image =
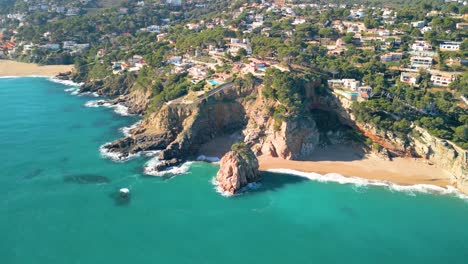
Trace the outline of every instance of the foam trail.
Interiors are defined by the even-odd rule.
[[[140,156],[141,154],[141,152],[133,154],[125,155],[119,152],[115,152],[111,151],[105,147],[110,143],[103,144],[105,145],[100,146],[99,150],[101,154],[102,157],[108,158],[116,162],[125,162]]]
[[[50,78],[50,76],[34,75],[29,75],[31,76],[25,75],[27,76],[0,76],[0,79],[9,79],[26,78]]]
[[[194,162],[186,162],[179,166],[171,167],[166,170],[162,171],[158,171],[154,168],[163,161],[159,161],[159,157],[154,157],[147,162],[144,167],[144,173],[148,175],[157,176],[164,176],[169,174],[176,175],[187,173],[192,163]]]
[[[400,185],[389,181],[381,180],[371,180],[358,177],[347,177],[340,174],[335,173],[331,173],[323,175],[316,173],[303,172],[289,169],[269,169],[268,172],[286,174],[298,176],[310,179],[315,181],[322,182],[333,182],[341,184],[353,184],[360,187],[363,186],[376,186],[385,187],[392,191],[405,192],[412,194],[419,193],[425,193],[446,195],[450,195],[458,197],[462,199],[468,200],[468,196],[461,193],[455,188],[451,186],[447,186],[447,189],[439,186],[427,184],[405,185]]]
[[[112,104],[105,100],[92,100],[94,101],[89,101],[85,103],[85,106],[88,107],[101,107],[112,108],[114,111],[116,113],[123,116],[133,116],[133,114],[130,114],[128,111],[128,107],[125,106],[120,104]]]
[[[220,193],[221,195],[225,197],[229,197],[239,195],[249,191],[258,189],[261,187],[261,183],[257,182],[253,182],[249,183],[238,191],[237,193],[233,194],[224,191],[219,187],[219,183],[216,178],[217,177],[213,177],[211,181],[211,182],[215,187],[216,192]]]
[[[134,124],[130,126],[124,127],[120,129],[125,136],[127,137],[131,136],[131,130],[135,129],[136,128],[140,125],[142,121],[141,120],[139,121]]]
[[[76,83],[70,80],[63,80],[53,77],[49,78],[49,80],[53,82],[58,83],[69,86],[80,86],[84,84],[85,83]]]

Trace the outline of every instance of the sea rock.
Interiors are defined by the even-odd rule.
[[[216,179],[219,189],[224,193],[230,195],[237,193],[250,183],[258,182],[260,179],[258,160],[252,150],[248,146],[244,145],[239,148],[232,150],[224,155],[220,162],[220,168],[217,174]]]
[[[72,72],[70,71],[66,71],[68,72],[61,72],[54,77],[61,80],[70,80],[71,78]]]

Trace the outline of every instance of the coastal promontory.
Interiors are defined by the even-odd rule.
[[[220,162],[220,169],[217,174],[216,179],[219,190],[225,194],[230,195],[236,194],[249,184],[254,183],[260,180],[259,165],[257,158],[251,149],[245,143],[237,143],[232,146],[232,150],[224,155]]]

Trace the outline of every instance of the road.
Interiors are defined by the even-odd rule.
[[[227,83],[222,84],[216,88],[209,91],[198,98],[199,101],[202,101],[221,91],[232,88],[234,84],[233,82],[229,82]]]

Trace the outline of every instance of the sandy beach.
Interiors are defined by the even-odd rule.
[[[320,174],[336,173],[350,177],[358,177],[371,180],[382,180],[391,182],[402,185],[429,184],[444,187],[450,185],[450,173],[433,165],[429,165],[420,159],[404,158],[396,158],[392,161],[383,160],[372,154],[361,155],[359,150],[354,150],[349,147],[332,147],[324,150],[319,150],[307,161],[294,161],[262,156],[263,157],[259,157],[260,169],[264,171],[271,169],[289,169],[304,172],[312,172]]]
[[[11,76],[56,76],[58,73],[63,72],[71,71],[73,69],[73,65],[49,65],[43,66],[35,64],[29,63],[25,63],[7,60],[0,60],[0,77]]]
[[[423,159],[401,158],[396,158],[391,161],[384,160],[372,154],[367,154],[361,149],[355,148],[350,145],[336,145],[317,150],[305,161],[299,161],[287,160],[265,156],[260,156],[259,159],[260,170],[265,171],[272,169],[286,169],[309,173],[313,172],[324,175],[330,173],[337,173],[349,177],[357,177],[372,180],[376,180],[387,181],[401,185],[429,184],[439,186],[444,188],[450,185],[450,173],[433,165],[429,165]],[[230,148],[231,143],[238,141],[231,136],[222,136],[202,146],[199,153],[208,156],[213,156],[221,158]]]

